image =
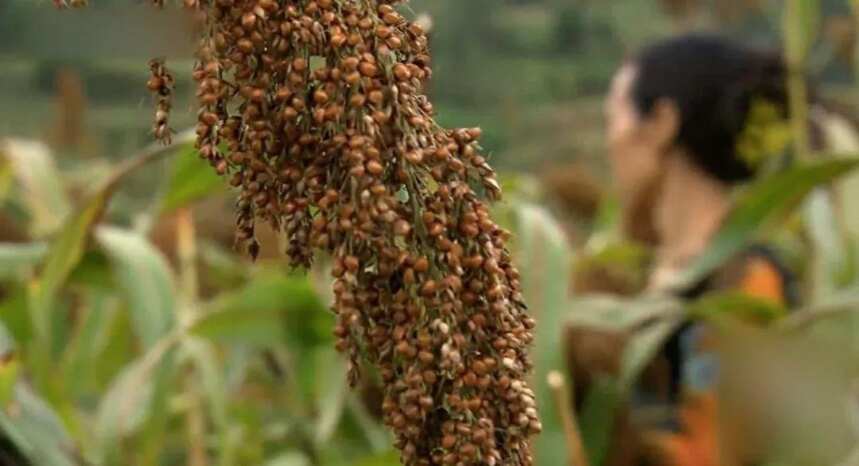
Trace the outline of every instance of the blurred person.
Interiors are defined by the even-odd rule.
[[[688,287],[677,280],[686,267],[706,249],[732,207],[732,191],[775,162],[783,161],[789,143],[787,69],[781,57],[754,50],[715,35],[685,35],[653,44],[622,65],[615,75],[605,104],[609,161],[621,207],[623,230],[629,238],[648,245],[655,251],[647,289],[691,300],[713,290],[738,290],[787,308],[796,304],[795,281],[771,248],[762,245],[749,248],[701,282]],[[717,363],[708,343],[706,327],[689,322],[671,337],[641,379],[626,407],[618,417],[608,464],[669,464],[688,466],[755,464],[757,452],[743,450],[743,440],[729,439],[729,432],[744,436],[742,428],[718,430],[718,404],[716,399]],[[614,361],[592,357],[585,339],[568,338],[570,364],[578,391],[586,392],[596,373],[617,370],[620,352],[615,351]],[[613,352],[606,344],[596,351]]]
[[[716,36],[688,35],[664,41],[651,46],[621,67],[616,74],[605,104],[609,161],[622,209],[624,231],[633,239],[653,246],[657,252],[650,288],[661,290],[673,288],[673,278],[708,247],[711,238],[732,206],[732,188],[751,180],[768,159],[781,154],[789,141],[783,137],[774,142],[747,140],[753,126],[771,126],[775,132],[786,135],[788,113],[785,66],[781,58],[743,47]],[[768,298],[783,299],[783,290],[768,290]],[[773,257],[765,257],[766,261],[776,265]],[[672,290],[688,294],[691,290]]]

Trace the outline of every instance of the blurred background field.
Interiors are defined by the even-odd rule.
[[[57,12],[47,0],[0,0],[0,322],[0,406],[0,428],[6,437],[0,464],[69,465],[142,465],[391,466],[399,463],[376,411],[379,399],[371,379],[357,393],[347,390],[343,365],[334,352],[325,261],[305,276],[284,267],[279,234],[266,231],[261,260],[255,264],[233,250],[232,196],[186,142],[170,153],[151,148],[151,101],[145,86],[149,58],[166,56],[178,79],[172,124],[178,131],[194,124],[192,22],[132,0],[94,0],[87,10]],[[444,127],[482,126],[483,143],[509,194],[496,213],[513,234],[531,304],[541,321],[535,353],[546,434],[540,439],[540,466],[563,465],[566,452],[562,420],[544,375],[565,366],[560,326],[573,310],[571,272],[594,264],[624,291],[640,289],[643,278],[633,270],[645,254],[634,248],[602,248],[612,236],[612,206],[604,151],[602,101],[612,75],[624,58],[649,41],[688,30],[715,30],[754,44],[779,49],[783,41],[783,2],[774,0],[412,0],[411,13],[431,18],[435,76],[428,90]],[[833,215],[857,216],[851,203],[835,208],[825,203],[806,235],[793,235],[805,218],[801,210],[769,235],[781,242],[808,281],[809,294],[836,301],[858,289],[857,239],[832,234]],[[848,0],[811,2],[808,70],[822,95],[857,109],[857,20]],[[592,466],[603,459],[615,389],[606,389],[580,420]],[[841,326],[824,337],[831,347],[859,349],[853,327]],[[633,326],[650,312],[645,305],[640,312],[615,319],[617,327]],[[828,358],[836,368],[855,371],[855,359]],[[832,411],[823,399],[819,422],[827,422]],[[744,234],[755,235],[764,218],[755,218]],[[131,156],[148,163],[139,168],[124,166]],[[848,384],[829,379],[835,393]],[[818,388],[800,386],[800,396]],[[101,209],[108,215],[96,225]]]
[[[750,1],[700,2],[696,10],[684,11],[683,1],[631,0],[620,1],[476,0],[467,2],[418,0],[409,7],[417,14],[428,13],[433,19],[434,80],[430,89],[442,122],[452,127],[480,123],[486,134],[485,145],[501,167],[533,170],[556,161],[599,161],[601,112],[599,101],[617,64],[643,43],[691,28],[717,29],[748,42],[773,47],[780,46],[780,1]],[[176,15],[155,12],[142,2],[100,1],[87,11],[57,12],[40,2],[8,1],[0,5],[3,116],[2,133],[44,137],[56,120],[57,71],[67,67],[78,75],[86,104],[83,128],[92,135],[96,155],[122,153],[147,141],[148,94],[140,85],[141,63],[156,55],[169,57],[179,76],[177,126],[191,122],[191,82],[187,72],[193,63],[191,33]],[[843,98],[842,87],[852,88],[855,27],[846,1],[823,1],[824,17],[813,72]]]

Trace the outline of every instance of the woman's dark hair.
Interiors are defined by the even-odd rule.
[[[743,131],[753,100],[760,98],[773,103],[787,115],[786,67],[781,56],[760,52],[717,36],[703,35],[688,35],[662,41],[643,50],[633,61],[637,69],[637,76],[632,88],[632,96],[638,110],[642,114],[648,114],[660,98],[668,98],[677,105],[681,119],[677,143],[687,148],[694,161],[708,173],[727,184],[745,181],[754,174],[754,169],[738,156],[736,148],[738,138]]]

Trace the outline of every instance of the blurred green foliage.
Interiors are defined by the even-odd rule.
[[[552,161],[576,159],[599,165],[600,142],[592,136],[601,128],[601,110],[594,98],[604,91],[618,63],[647,41],[684,29],[653,0],[596,1],[522,0],[414,0],[408,8],[416,14],[428,13],[434,20],[432,40],[435,62],[431,91],[442,125],[467,127],[479,123],[484,128],[484,145],[493,154],[495,165],[512,169],[539,169]],[[194,116],[189,112],[192,87],[187,77],[192,59],[190,33],[171,15],[158,15],[145,5],[130,5],[124,0],[98,0],[86,11],[57,13],[44,1],[11,0],[0,5],[0,64],[4,65],[0,86],[0,132],[42,138],[51,125],[55,71],[66,66],[80,73],[90,105],[86,125],[105,142],[97,151],[104,154],[126,153],[143,144],[147,137],[146,110],[146,60],[153,56],[166,55],[179,76],[177,111],[173,115],[177,125],[190,124]],[[747,41],[778,48],[779,41],[778,2],[765,2],[766,8],[739,18],[706,25]],[[853,71],[832,58],[833,46],[821,42],[817,55],[824,78],[841,81]],[[843,1],[825,1],[824,18],[845,14]],[[28,114],[12,118],[8,109],[21,107],[26,102]]]

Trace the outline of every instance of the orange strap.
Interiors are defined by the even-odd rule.
[[[778,269],[772,262],[761,257],[751,257],[746,262],[743,275],[739,284],[739,289],[751,296],[772,301],[779,304],[784,304],[786,300],[786,293],[784,280],[781,273]]]
[[[667,464],[673,466],[719,466],[718,418],[717,399],[714,393],[705,393],[687,394],[680,409],[680,414],[683,425],[683,432],[679,434],[660,434],[653,436],[661,457],[660,464]],[[782,274],[775,264],[763,257],[748,257],[743,267],[743,272],[737,283],[737,289],[752,296],[781,304],[786,302],[786,285]]]

